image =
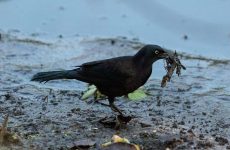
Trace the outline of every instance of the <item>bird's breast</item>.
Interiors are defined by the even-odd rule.
[[[124,85],[126,85],[126,89],[128,93],[129,93],[137,89],[146,83],[151,74],[152,70],[151,68],[149,69],[143,70],[139,72],[134,76],[133,77],[128,79],[126,84]]]

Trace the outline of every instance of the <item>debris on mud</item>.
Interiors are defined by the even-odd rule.
[[[21,144],[21,142],[19,138],[16,134],[12,133],[10,133],[7,129],[7,127],[9,115],[6,115],[3,124],[2,122],[2,126],[0,126],[0,147],[2,146],[17,145]]]
[[[170,55],[170,56],[166,58],[166,65],[165,69],[167,70],[167,74],[164,76],[163,76],[161,84],[161,87],[165,87],[168,81],[169,82],[171,78],[171,76],[172,76],[175,69],[176,69],[176,74],[179,76],[181,73],[181,68],[185,70],[186,69],[181,63],[176,52],[175,51],[174,55]]]
[[[146,91],[142,88],[140,88],[136,90],[131,93],[130,93],[127,95],[128,99],[133,100],[139,100],[143,99],[147,97]]]
[[[131,144],[128,139],[124,138],[121,138],[121,137],[117,135],[113,135],[112,140],[109,142],[102,144],[102,149],[100,150],[140,150],[140,147],[139,146],[135,144]]]
[[[99,97],[97,94],[97,89],[95,85],[89,85],[87,90],[83,92],[81,99],[85,100],[86,99],[92,96],[94,96],[94,98],[97,97],[95,98]]]
[[[103,124],[104,126],[110,128],[115,129],[119,129],[123,127],[129,122],[131,121],[132,117],[130,116],[125,116],[119,115],[115,117],[106,117],[99,120],[99,123]]]
[[[96,144],[96,142],[89,139],[82,139],[84,140],[79,140],[74,142],[73,144],[68,146],[70,150],[83,149],[88,149]]]
[[[215,141],[219,143],[219,145],[222,145],[229,144],[229,143],[228,139],[221,137],[217,137],[216,136]]]
[[[8,39],[10,40],[18,42],[26,43],[36,45],[53,46],[51,45],[53,44],[45,42],[41,41],[28,38],[23,39],[19,38],[11,38],[13,39]]]

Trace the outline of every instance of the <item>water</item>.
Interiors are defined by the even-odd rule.
[[[222,0],[204,0],[201,2],[197,0],[193,1],[187,1],[177,0],[173,1],[167,0],[163,1],[157,0],[145,1],[129,0],[125,1],[119,0],[110,1],[102,0],[69,0],[67,4],[65,0],[42,0],[38,1],[34,0],[5,0],[0,2],[0,17],[2,20],[0,23],[0,29],[6,31],[19,31],[23,34],[31,35],[38,35],[43,38],[55,38],[60,35],[71,38],[76,35],[84,37],[110,37],[125,36],[131,38],[137,38],[146,43],[154,43],[171,49],[175,49],[199,55],[222,59],[229,59],[230,55],[230,32],[229,28],[230,24],[230,11],[228,6],[230,6],[230,1]],[[182,37],[187,36],[187,41]]]

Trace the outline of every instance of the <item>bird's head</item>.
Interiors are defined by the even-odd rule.
[[[168,57],[169,56],[168,52],[161,47],[157,45],[146,45],[140,49],[134,57],[135,61],[141,63],[143,64],[141,65],[151,65],[156,61],[160,59],[164,59]]]

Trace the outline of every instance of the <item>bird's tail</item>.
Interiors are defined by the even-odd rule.
[[[46,82],[51,81],[49,80],[64,79],[75,79],[77,74],[77,69],[72,70],[58,71],[43,72],[40,72],[36,74],[32,77],[31,81]]]

